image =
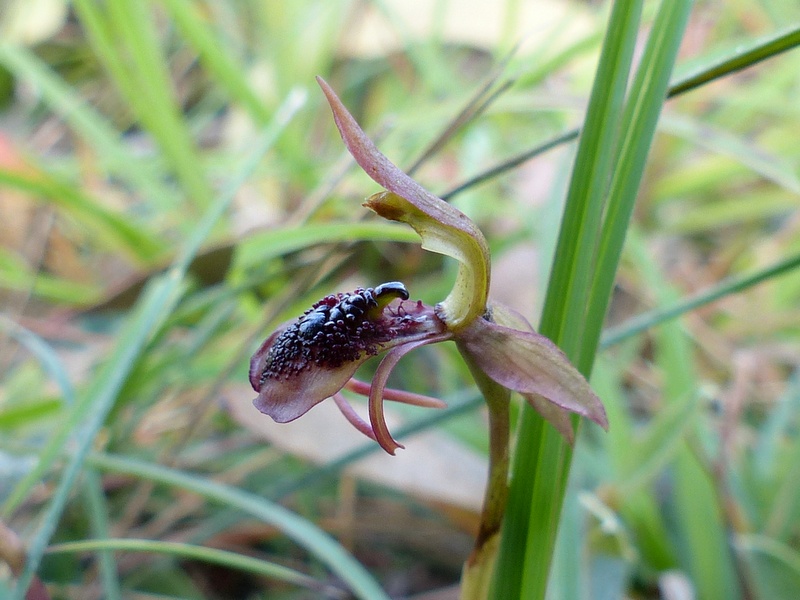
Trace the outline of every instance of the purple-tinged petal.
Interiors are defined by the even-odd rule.
[[[522,397],[546,420],[560,433],[564,436],[570,445],[574,445],[575,434],[569,411],[551,402],[538,394],[528,394],[522,393]],[[491,303],[491,313],[493,321],[499,325],[530,333],[536,333],[532,325],[522,314],[511,308],[500,303]]]
[[[440,305],[440,313],[452,331],[457,331],[482,314],[485,310],[489,285],[489,250],[484,236],[473,222],[463,213],[426,190],[383,155],[366,135],[329,85],[322,78],[316,77],[331,106],[335,122],[346,146],[357,162],[372,179],[388,191],[371,196],[365,205],[384,218],[407,223],[421,236],[423,248],[459,260],[459,270],[453,290]]]
[[[336,125],[348,150],[362,169],[377,183],[387,190],[407,200],[417,209],[432,219],[472,236],[483,238],[482,234],[471,220],[458,210],[435,196],[406,174],[381,153],[360,127],[333,90],[322,77],[316,77],[317,81],[322,89],[331,107]],[[395,220],[401,220],[390,216],[386,217]]]
[[[524,315],[512,308],[499,302],[491,301],[489,311],[491,315],[491,321],[499,325],[518,330],[532,333],[536,333],[534,328]]]
[[[268,352],[275,340],[292,322],[287,322],[278,328],[268,336],[256,351],[251,358],[249,372],[249,380],[254,390],[258,391],[263,383],[260,381],[261,373],[264,371]]]
[[[269,378],[265,376],[269,369],[269,363],[274,361],[273,345],[294,324],[288,323],[280,327],[267,338],[251,358],[249,374],[249,378],[252,388],[260,394],[253,402],[259,411],[272,417],[276,422],[283,423],[294,420],[306,412],[316,404],[339,390],[355,372],[359,364],[343,364],[339,369],[313,372],[309,372],[303,379],[302,386],[298,386],[295,378]],[[302,361],[295,359],[294,363],[299,368]]]
[[[320,370],[310,371],[307,376],[276,381],[262,387],[259,391],[259,395],[253,401],[254,406],[261,412],[271,417],[275,422],[284,423],[292,421],[303,415],[315,405],[339,391],[350,377],[352,376],[363,361],[359,361],[346,364],[335,370]]]
[[[333,397],[334,402],[348,421],[359,431],[368,437],[376,441],[376,437],[371,426],[362,419],[340,392],[337,392]]]
[[[524,394],[523,392],[522,396],[528,403],[533,408],[562,435],[571,446],[574,446],[575,437],[575,433],[569,411],[557,405],[538,394]]]
[[[410,351],[425,345],[448,340],[452,337],[448,332],[429,339],[404,344],[388,352],[381,362],[373,378],[369,398],[369,409],[370,421],[378,442],[387,453],[394,455],[396,450],[404,447],[393,439],[386,424],[383,408],[383,395],[389,375],[401,358]]]
[[[428,408],[441,409],[446,408],[447,404],[442,400],[428,396],[391,388],[385,388],[383,394],[384,400],[393,401],[406,404]],[[364,396],[369,396],[372,384],[351,378],[345,386],[345,388],[351,391]]]
[[[565,354],[546,337],[534,332],[517,330],[482,319],[478,319],[457,335],[457,343],[462,350],[468,353],[481,369],[491,378],[509,389],[525,394],[538,394],[559,407],[586,417],[607,429],[608,423],[604,407],[585,379],[569,361]]]
[[[288,328],[282,328],[270,335],[252,357],[250,371],[250,381],[252,386],[259,394],[253,402],[257,409],[279,423],[285,423],[298,418],[318,403],[339,391],[355,373],[357,369],[369,356],[365,354],[362,360],[358,360],[346,362],[335,368],[327,368],[320,366],[313,368],[307,365],[302,357],[286,360],[297,368],[288,369],[289,374],[282,376],[265,376],[269,371],[268,362],[275,361],[274,344]]]

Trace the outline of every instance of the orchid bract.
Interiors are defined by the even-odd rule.
[[[323,298],[296,321],[271,334],[251,359],[250,380],[258,395],[254,406],[280,423],[296,419],[324,399],[332,396],[345,415],[357,428],[376,440],[391,455],[401,446],[390,435],[383,416],[383,398],[428,406],[442,406],[438,400],[385,388],[390,373],[402,356],[418,347],[452,339],[468,362],[502,387],[519,393],[549,422],[572,443],[574,434],[569,414],[574,412],[608,428],[604,407],[587,382],[556,345],[533,329],[523,316],[506,307],[489,302],[490,259],[488,246],[482,233],[467,216],[423,188],[385,157],[365,134],[327,83],[318,78],[346,147],[363,170],[385,190],[370,197],[364,205],[386,219],[407,223],[420,235],[422,248],[457,259],[460,267],[451,293],[440,303],[433,307],[411,300],[403,284],[395,282]],[[339,393],[345,387],[369,395],[369,425],[363,422]],[[360,365],[372,356],[387,351],[370,385],[351,379]]]

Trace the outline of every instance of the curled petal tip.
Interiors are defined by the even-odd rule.
[[[395,348],[388,352],[379,365],[373,378],[369,396],[369,411],[370,421],[377,440],[383,449],[388,453],[394,455],[397,448],[404,448],[391,435],[385,420],[383,404],[384,392],[389,376],[396,365],[403,356],[409,352],[424,345],[444,341],[451,338],[449,334],[445,333],[438,336],[425,340],[409,343]]]
[[[385,439],[378,438],[377,441],[386,452],[392,456],[396,456],[396,451],[399,449],[405,449],[405,446],[391,438]]]

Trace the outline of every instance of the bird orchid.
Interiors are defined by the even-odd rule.
[[[267,338],[251,359],[250,381],[258,396],[253,402],[258,409],[280,423],[294,420],[326,398],[332,397],[344,414],[357,428],[374,439],[391,455],[402,446],[391,437],[384,419],[383,400],[388,399],[434,407],[444,405],[438,400],[386,388],[387,377],[403,355],[425,345],[453,339],[479,382],[519,393],[548,421],[572,443],[574,436],[570,413],[581,415],[607,428],[607,418],[603,406],[586,381],[556,345],[535,331],[523,316],[502,305],[489,302],[490,259],[488,245],[481,231],[466,215],[429,192],[390,161],[373,144],[325,81],[318,78],[346,147],[363,170],[385,190],[369,197],[364,205],[382,217],[410,225],[419,235],[424,249],[457,259],[459,267],[452,291],[442,302],[432,307],[410,299],[405,286],[396,282],[324,297],[296,321],[282,327]],[[344,387],[369,395],[369,425],[362,421],[340,393]],[[387,351],[370,385],[353,379],[357,369],[367,358]]]

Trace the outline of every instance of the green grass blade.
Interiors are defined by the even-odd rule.
[[[586,321],[583,345],[577,363],[586,373],[590,372],[599,341],[622,249],[661,110],[667,91],[670,77],[692,5],[693,0],[677,0],[662,3],[633,84],[623,117],[623,135],[616,158],[617,165],[609,190],[609,205],[600,236],[596,269]]]
[[[758,147],[754,141],[742,139],[722,130],[688,117],[671,114],[665,116],[660,126],[661,131],[685,138],[694,144],[715,153],[729,157],[737,161],[765,179],[772,182],[795,195],[800,195],[800,178],[794,172],[794,166],[787,161]]]
[[[792,49],[800,45],[800,25],[795,25],[782,31],[768,35],[746,43],[737,43],[732,47],[718,53],[719,59],[704,59],[693,68],[687,68],[685,74],[681,74],[670,88],[669,96],[677,95],[701,86],[708,82],[754,65],[760,62]]]
[[[800,25],[786,31],[760,38],[744,44],[738,43],[735,48],[722,53],[722,58],[705,57],[697,61],[695,66],[684,76],[679,75],[669,87],[668,98],[685,93],[712,81],[726,76],[793,49],[800,45]],[[447,200],[471,188],[506,172],[549,150],[570,142],[578,138],[580,131],[576,128],[563,133],[532,148],[516,155],[472,177],[443,194],[439,197]]]
[[[209,234],[213,226],[233,200],[237,191],[254,170],[263,155],[274,143],[278,135],[296,112],[305,103],[305,94],[297,92],[291,94],[276,113],[271,124],[254,145],[252,152],[227,187],[220,195],[216,205],[209,210],[202,221],[196,226],[194,234],[186,241],[173,266],[165,276],[153,280],[147,289],[151,291],[160,287],[168,287],[173,295],[179,295],[178,287],[192,260]],[[7,499],[2,509],[2,514],[8,516],[19,504],[30,491],[32,487],[52,466],[53,462],[63,447],[71,431],[80,423],[85,421],[90,407],[86,407],[95,393],[90,390],[83,402],[79,403],[69,417],[68,426],[59,428],[49,440],[39,458],[36,468],[21,481]],[[138,301],[137,308],[149,303],[147,290]],[[126,341],[118,343],[117,353],[123,352]],[[138,318],[136,312],[129,320],[129,324]],[[114,357],[108,364],[119,361],[119,357]],[[141,328],[141,324],[133,324],[134,329]],[[102,376],[94,382],[102,381]]]
[[[118,340],[116,349],[95,380],[87,396],[78,403],[68,422],[69,427],[60,429],[44,449],[40,462],[18,485],[7,500],[3,510],[6,516],[17,506],[31,487],[52,463],[68,438],[72,437],[77,447],[63,472],[37,532],[30,544],[25,568],[18,580],[13,599],[21,600],[25,597],[28,586],[65,507],[72,487],[78,476],[96,435],[100,429],[120,390],[145,345],[165,314],[173,308],[179,297],[181,278],[179,272],[156,280],[148,289]]]
[[[48,548],[48,554],[93,552],[110,553],[114,551],[136,552],[167,555],[185,559],[197,560],[230,568],[235,570],[267,577],[309,589],[329,597],[344,597],[340,590],[317,580],[296,570],[278,564],[229,551],[183,543],[141,539],[99,539],[56,544]]]
[[[566,46],[551,57],[547,58],[541,63],[533,65],[527,65],[528,71],[518,77],[516,86],[520,88],[534,87],[562,68],[566,67],[571,61],[584,55],[593,53],[602,41],[602,32],[599,28],[583,35],[573,41],[568,41]],[[546,48],[551,45],[546,41],[539,44],[539,48],[546,53]]]
[[[272,258],[305,248],[321,244],[343,242],[373,241],[419,243],[419,236],[407,226],[379,221],[371,221],[357,222],[348,221],[344,222],[315,223],[285,228],[278,228],[252,235],[237,246],[235,268],[244,270],[255,267]]]
[[[208,23],[204,22],[197,13],[201,5],[183,0],[166,0],[162,3],[187,40],[199,55],[200,60],[206,67],[216,82],[226,90],[230,97],[244,106],[256,123],[262,124],[266,122],[270,115],[261,98],[257,95],[244,77],[245,72],[241,64],[226,52],[227,47],[212,31]]]
[[[117,250],[141,264],[151,264],[164,254],[165,245],[154,236],[148,233],[143,225],[126,216],[118,214],[104,207],[100,201],[87,195],[74,185],[44,171],[28,172],[0,168],[0,184],[8,186],[32,195],[45,198],[86,227],[98,241],[112,250]]]
[[[99,286],[78,282],[32,269],[16,252],[0,248],[0,289],[13,290],[59,303],[78,305],[83,305],[96,301],[100,293]]]
[[[798,208],[797,195],[787,194],[784,190],[764,188],[751,190],[731,197],[722,197],[708,202],[688,203],[686,211],[681,214],[673,214],[671,218],[666,218],[662,224],[664,232],[687,237],[711,235],[728,229],[752,227],[782,220]]]
[[[505,161],[471,178],[442,194],[440,197],[444,200],[448,201],[457,195],[465,191],[512,169],[543,153],[567,143],[571,142],[579,137],[579,129],[574,129],[549,140],[523,153]]]
[[[248,151],[249,155],[242,165],[238,174],[232,178],[227,187],[219,195],[226,201],[217,203],[216,207],[208,212],[188,241],[183,253],[178,258],[177,265],[184,271],[188,269],[192,260],[210,233],[213,226],[227,209],[239,189],[254,170],[264,155],[276,142],[280,133],[286,128],[293,117],[306,104],[307,96],[304,90],[295,89],[290,92],[284,102],[274,113],[270,124],[264,129],[263,133],[252,147]]]
[[[184,277],[191,261],[209,235],[214,225],[232,202],[236,192],[244,182],[305,100],[303,94],[290,94],[260,138],[228,187],[208,210],[184,245],[174,265],[162,276],[152,281],[138,302],[118,340],[116,348],[90,387],[84,400],[80,401],[70,416],[69,427],[60,427],[43,451],[37,466],[19,483],[7,500],[3,508],[3,515],[8,516],[19,504],[38,480],[52,465],[70,435],[75,438],[76,449],[70,458],[46,510],[40,526],[31,543],[25,568],[17,583],[14,599],[22,600],[48,542],[56,527],[84,461],[118,394],[149,340],[162,322],[173,310],[182,292]]]
[[[9,431],[9,437],[19,428],[32,425],[39,420],[50,419],[61,412],[63,403],[59,400],[44,398],[46,399],[31,399],[22,404],[0,408],[0,430]]]
[[[541,331],[555,340],[576,362],[579,369],[588,374],[591,369],[612,284],[621,247],[646,156],[665,95],[672,66],[692,2],[664,2],[661,6],[622,118],[620,132],[611,131],[602,145],[599,138],[589,138],[579,146],[579,158],[583,146],[589,154],[609,154],[614,158],[613,177],[607,172],[589,178],[573,177],[541,325]],[[527,483],[511,485],[527,485],[532,492],[527,504],[526,559],[519,597],[540,598],[544,596],[547,577],[571,455],[569,448],[530,411],[524,411],[517,453],[536,455],[517,463],[521,465],[537,465],[532,477],[515,468],[514,476]],[[586,202],[602,202],[605,191],[604,183],[610,179],[609,205],[601,232],[598,208],[587,208]],[[595,279],[591,279],[595,260],[594,243],[599,230],[600,254]],[[611,118],[604,113],[593,114],[591,101],[584,132],[596,118]],[[510,503],[508,529],[521,527],[513,516]],[[575,188],[576,185],[595,186],[600,191],[590,192]],[[597,78],[601,78],[604,66],[602,56]],[[621,3],[616,3],[613,10],[624,10]],[[576,158],[576,171],[583,164]],[[604,164],[596,157],[593,164]]]
[[[36,357],[45,373],[50,376],[59,388],[64,404],[68,406],[75,405],[75,391],[63,363],[55,350],[40,337],[11,320],[4,315],[0,315],[0,331],[3,331],[23,346]]]
[[[672,493],[679,552],[678,557],[680,567],[689,573],[699,598],[711,600],[726,600],[738,597],[730,551],[727,541],[728,534],[720,506],[720,491],[710,471],[709,458],[704,460],[705,446],[683,440],[679,445],[674,463]],[[654,361],[663,375],[662,395],[670,410],[680,410],[679,404],[696,395],[700,385],[693,357],[693,348],[686,333],[679,323],[672,322],[657,328],[654,333]],[[647,286],[661,302],[670,302],[677,293],[665,283],[663,273],[648,256],[643,239],[632,229],[629,236],[631,255]],[[694,441],[697,436],[710,437],[706,430],[697,427],[690,439]]]
[[[160,182],[164,179],[164,174],[154,161],[141,158],[133,154],[123,142],[119,133],[107,119],[85,101],[39,58],[27,49],[0,43],[0,62],[19,80],[28,82],[40,94],[43,101],[94,149],[98,162],[104,169],[117,176],[140,192],[145,202],[157,200],[174,206],[174,191]]]
[[[133,475],[195,492],[207,498],[252,515],[276,527],[305,548],[319,560],[329,566],[333,572],[343,579],[358,597],[364,600],[389,600],[387,596],[365,569],[330,536],[305,519],[276,504],[256,495],[191,474],[149,463],[107,455],[94,455],[90,461],[96,468]]]
[[[717,300],[737,293],[766,281],[769,281],[781,275],[786,274],[800,267],[800,253],[777,262],[752,274],[729,278],[717,285],[669,305],[639,315],[616,327],[608,329],[604,332],[601,342],[602,347],[609,347],[649,329],[661,323],[671,320],[702,306],[709,304]]]
[[[793,598],[800,587],[800,552],[792,546],[762,535],[751,534],[737,536],[734,542],[736,549],[747,558],[760,594],[760,598]]]
[[[557,341],[568,355],[574,354],[579,347],[587,298],[595,255],[595,248],[606,197],[606,185],[612,174],[614,154],[611,150],[616,146],[623,103],[639,22],[642,3],[622,1],[614,3],[578,147],[567,197],[565,210],[546,298],[541,327],[542,333]]]
[[[579,565],[585,566],[586,543],[584,539],[587,517],[585,509],[580,505],[577,492],[570,487],[569,493],[567,493],[562,511],[563,517],[558,533],[558,541],[554,552],[550,576],[548,596],[561,600],[582,600],[584,590],[588,587],[587,574],[583,569],[575,568]]]
[[[765,419],[758,429],[758,437],[752,449],[754,469],[764,480],[780,470],[775,466],[780,464],[779,457],[787,451],[785,439],[792,439],[792,432],[794,428],[794,415],[800,414],[800,374],[795,370],[789,378],[786,388],[781,394]],[[774,535],[781,531],[788,531],[789,523],[783,523],[784,527],[773,527],[771,522],[767,530]],[[796,448],[795,452],[800,451],[800,443],[795,440],[791,444]],[[800,466],[800,462],[792,460],[795,470]],[[790,481],[792,477],[787,477],[786,482]],[[779,511],[787,513],[792,511]]]
[[[154,28],[147,13],[149,3],[126,0],[114,0],[101,4],[85,0],[77,0],[74,6],[86,31],[88,37],[119,90],[141,123],[156,140],[190,200],[190,207],[206,207],[211,203],[213,195],[186,122],[182,117],[166,66],[168,61],[159,51],[159,44],[153,33]]]
[[[676,399],[660,412],[648,425],[645,431],[633,444],[629,444],[629,450],[635,459],[630,465],[627,472],[620,473],[621,481],[619,485],[621,496],[627,497],[636,490],[651,484],[675,456],[679,448],[694,429],[699,403],[695,393],[688,393],[681,399]]]
[[[677,527],[682,537],[682,567],[689,572],[698,596],[706,600],[728,600],[741,597],[735,583],[736,579],[729,559],[728,534],[717,505],[717,491],[712,484],[708,473],[698,461],[694,452],[684,445],[679,452],[675,470],[676,481],[675,490],[676,513],[678,517]]]
[[[83,496],[86,503],[86,510],[92,533],[99,543],[108,542],[109,536],[108,509],[101,479],[93,469],[85,469],[83,475],[86,484],[82,487]],[[122,598],[120,583],[117,574],[117,566],[112,552],[107,548],[98,548],[100,578],[104,593],[103,597],[107,600],[118,600]]]
[[[673,550],[670,544],[668,530],[656,494],[649,489],[629,488],[625,495],[613,493],[619,500],[618,510],[626,526],[636,540],[637,548],[644,563],[659,570],[673,569],[676,563]],[[636,470],[637,456],[631,449],[631,441],[636,438],[637,429],[634,417],[624,401],[612,401],[606,403],[609,421],[615,424],[601,440],[605,447],[612,473],[611,478],[617,482],[626,473]],[[593,371],[592,386],[601,398],[613,399],[625,397],[624,386],[625,367],[619,364],[619,356],[607,360],[602,355]],[[627,367],[627,360],[622,361]]]
[[[543,313],[540,330],[573,356],[577,354],[596,239],[603,207],[605,187],[612,166],[610,149],[616,144],[617,130],[643,3],[619,1],[614,3],[580,141]],[[520,420],[519,436],[515,451],[510,493],[493,592],[495,598],[544,598],[571,451],[533,410],[525,406]]]

